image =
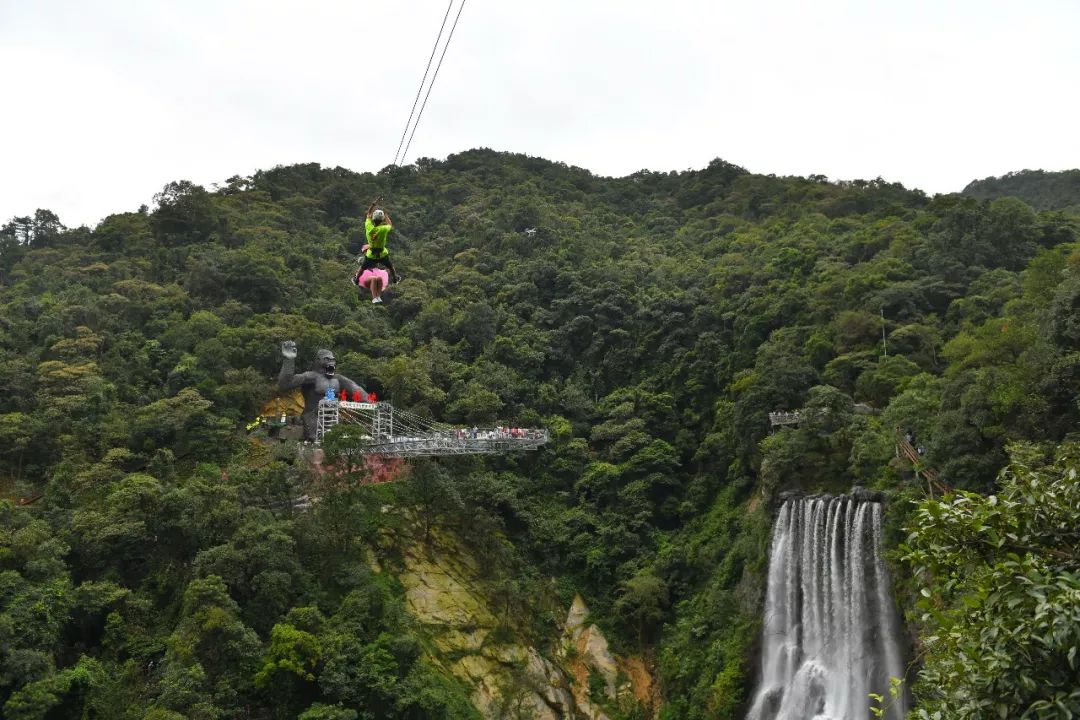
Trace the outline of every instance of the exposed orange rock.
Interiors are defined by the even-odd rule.
[[[631,656],[624,659],[624,669],[630,679],[632,692],[636,700],[647,707],[658,707],[658,703],[653,702],[659,699],[657,695],[658,688],[654,686],[653,676],[647,667],[643,658],[639,656]]]

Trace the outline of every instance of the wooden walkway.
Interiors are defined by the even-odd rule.
[[[926,479],[931,498],[936,490],[940,494],[952,493],[952,488],[938,480],[937,471],[925,465],[922,457],[912,444],[898,434],[896,449],[896,457],[904,457],[911,462],[913,471],[917,477],[921,475]]]

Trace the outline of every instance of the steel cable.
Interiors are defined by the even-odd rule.
[[[394,157],[393,166],[397,165],[402,146],[408,133],[416,108],[417,103],[423,90],[431,64],[438,47],[448,17],[454,1],[450,0],[430,56],[426,67],[407,121],[405,126]]]
[[[464,7],[466,0],[462,0],[457,13],[448,38],[442,52],[426,94],[422,103],[404,152],[400,159],[403,161],[407,155],[416,130],[421,119],[432,88],[435,82],[450,43]]]

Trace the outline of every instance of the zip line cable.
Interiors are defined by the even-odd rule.
[[[464,7],[466,0],[462,0],[457,13],[448,38],[444,46],[430,84],[428,86],[427,92],[422,103],[404,152],[401,157],[402,162],[406,157],[416,130],[421,118],[431,91],[452,38],[462,11]]]
[[[420,95],[423,90],[432,61],[436,52],[451,9],[454,1],[450,0],[429,59],[426,67],[406,124],[394,157],[393,166],[397,165],[401,149],[413,118]]]

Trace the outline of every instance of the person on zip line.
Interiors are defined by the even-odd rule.
[[[367,289],[372,298],[372,303],[377,304],[382,303],[381,296],[383,292],[390,283],[388,274],[386,270],[376,265],[372,265],[366,269],[360,269],[357,274],[353,279],[353,283],[360,287]]]
[[[388,246],[388,236],[392,226],[392,222],[388,214],[378,206],[383,197],[379,196],[371,204],[367,210],[365,222],[365,244],[362,249],[362,264],[352,282],[359,286],[368,286],[373,295],[372,303],[378,304],[382,302],[380,295],[383,288],[379,288],[377,295],[374,290],[374,286],[365,284],[362,279],[366,271],[371,271],[384,266],[389,272],[394,283],[400,282],[401,278],[397,273],[391,261]],[[368,272],[369,277],[374,273]]]

